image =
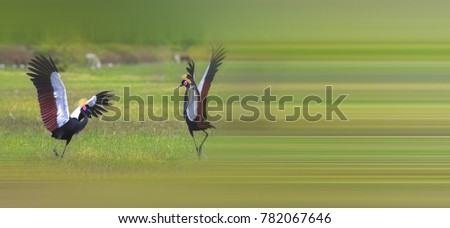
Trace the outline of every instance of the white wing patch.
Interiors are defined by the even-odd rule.
[[[209,64],[200,82],[198,86],[198,90],[200,93],[201,95],[203,87],[205,79],[209,69],[210,65],[211,64]]]
[[[66,95],[66,91],[63,83],[58,72],[53,72],[50,77],[51,82],[53,89],[53,95],[55,99],[57,110],[57,124],[59,128],[69,121],[69,112]]]
[[[87,103],[89,106],[90,107],[96,106],[95,105],[97,100],[97,96],[94,95],[92,98],[87,101]]]
[[[186,113],[187,111],[187,117],[192,121],[194,121],[198,114],[197,112],[200,98],[200,94],[197,94],[197,91],[195,87],[193,86],[189,88],[190,91],[188,96],[188,103]]]

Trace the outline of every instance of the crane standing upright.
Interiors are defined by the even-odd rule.
[[[220,65],[222,65],[225,55],[224,49],[221,44],[220,46],[216,48],[212,47],[212,53],[210,62],[198,86],[195,81],[195,65],[192,60],[188,63],[188,67],[186,69],[189,73],[184,75],[179,87],[186,87],[184,102],[184,116],[190,133],[193,139],[199,159],[206,157],[202,150],[203,145],[208,137],[207,129],[212,128],[216,128],[207,121],[207,115],[206,111],[207,107],[207,98],[211,85]],[[198,147],[194,135],[193,131],[203,131],[205,135],[204,139]]]

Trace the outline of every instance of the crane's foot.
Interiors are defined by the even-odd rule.
[[[201,147],[200,146],[198,154],[199,158],[200,161],[200,159],[207,160],[208,159],[206,155],[203,151]]]
[[[198,148],[196,148],[197,153],[199,161],[201,158],[201,154]]]
[[[55,147],[53,150],[53,151],[56,157],[60,156],[59,155]]]

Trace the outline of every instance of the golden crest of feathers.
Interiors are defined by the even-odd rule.
[[[182,77],[183,80],[186,80],[190,85],[191,81],[188,77],[188,74],[184,74]]]
[[[78,106],[81,107],[85,106],[87,103],[87,99],[83,98],[84,99],[80,99],[78,103]]]

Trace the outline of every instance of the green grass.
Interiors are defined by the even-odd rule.
[[[449,207],[450,172],[449,103],[450,94],[448,72],[450,64],[439,61],[355,61],[322,61],[226,61],[214,82],[211,93],[225,98],[233,94],[262,94],[263,89],[270,85],[274,95],[294,95],[296,99],[286,107],[299,106],[302,98],[311,94],[324,95],[325,85],[333,85],[335,95],[342,93],[349,94],[348,99],[340,106],[350,121],[320,121],[312,123],[301,120],[291,123],[283,122],[283,115],[291,112],[273,111],[279,118],[275,123],[262,120],[250,123],[218,121],[205,147],[208,161],[198,161],[185,123],[171,119],[165,122],[138,121],[136,102],[130,104],[131,122],[105,122],[93,118],[83,132],[72,140],[64,160],[55,158],[51,150],[55,144],[42,125],[35,90],[23,70],[0,71],[0,104],[2,108],[0,114],[0,206],[7,207]],[[73,68],[62,74],[72,110],[80,97],[88,97],[103,89],[112,89],[123,98],[123,86],[130,86],[132,95],[171,95],[184,71],[184,65],[161,63],[150,65],[121,66],[109,69],[96,70]],[[311,107],[311,112],[324,111],[324,104]],[[197,61],[198,75],[205,68],[205,62]],[[235,105],[233,115],[237,116],[244,112]],[[57,146],[60,150],[64,147],[62,142]],[[122,100],[115,104],[122,108]]]

